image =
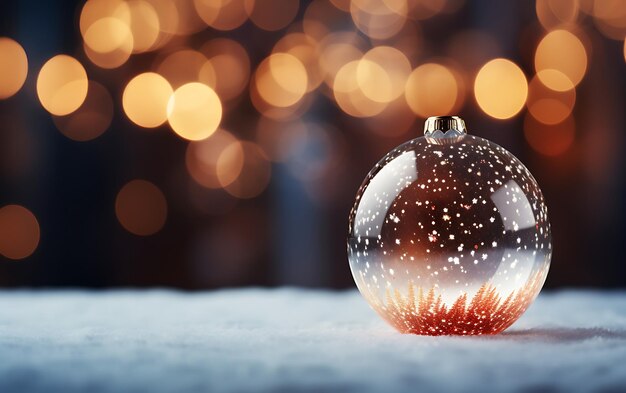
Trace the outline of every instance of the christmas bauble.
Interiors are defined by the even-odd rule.
[[[429,335],[470,335],[499,333],[515,322],[537,296],[546,278],[551,258],[551,234],[546,205],[538,184],[526,167],[510,152],[488,140],[467,134],[463,120],[458,117],[433,117],[426,120],[425,135],[401,145],[389,152],[370,172],[359,189],[349,222],[348,249],[350,268],[359,290],[374,310],[400,332]]]

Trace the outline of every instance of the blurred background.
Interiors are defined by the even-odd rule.
[[[617,287],[626,285],[626,172],[626,44],[626,2],[619,0],[464,1],[458,0],[61,0],[53,1],[0,1],[0,286],[110,287],[117,286],[167,286],[190,289],[251,285],[295,285],[337,288],[353,287],[345,247],[348,215],[358,188],[368,171],[390,148],[422,134],[423,121],[427,116],[454,114],[464,117],[470,133],[493,140],[518,156],[535,175],[547,200],[553,228],[554,256],[546,287]]]

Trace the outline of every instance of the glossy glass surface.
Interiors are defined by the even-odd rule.
[[[471,134],[454,138],[417,138],[394,149],[374,167],[359,190],[350,217],[348,247],[350,267],[359,290],[378,313],[401,332],[421,334],[478,334],[497,333],[507,328],[523,313],[539,292],[547,274],[551,256],[551,235],[546,206],[539,186],[525,166],[504,148]]]

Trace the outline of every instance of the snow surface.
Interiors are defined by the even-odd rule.
[[[356,291],[335,292],[294,289],[247,289],[197,293],[162,291],[0,291],[0,392],[197,392],[527,392],[626,392],[626,292],[568,291],[542,294],[522,319],[502,335],[486,337],[426,337],[398,334],[377,317]]]

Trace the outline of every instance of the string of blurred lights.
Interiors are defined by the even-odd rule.
[[[608,39],[623,40],[626,35],[626,4],[617,0],[537,0],[535,9],[538,21],[545,31],[535,45],[533,72],[498,54],[497,46],[489,36],[478,31],[462,31],[452,38],[439,58],[420,59],[421,21],[460,11],[464,0],[315,0],[307,3],[289,0],[89,0],[81,7],[79,25],[85,57],[91,64],[83,64],[75,58],[62,53],[49,59],[37,73],[36,92],[42,107],[52,115],[55,125],[64,136],[77,141],[90,141],[108,130],[113,118],[116,99],[104,83],[91,79],[93,66],[114,74],[136,55],[150,53],[151,65],[123,83],[121,106],[127,118],[139,128],[155,128],[167,123],[174,134],[189,142],[185,158],[187,172],[198,185],[210,189],[222,189],[235,198],[253,198],[262,193],[270,182],[272,163],[290,160],[290,150],[297,148],[299,138],[313,138],[332,145],[326,136],[331,126],[300,120],[316,99],[327,99],[349,116],[362,119],[365,128],[377,134],[397,136],[410,128],[416,118],[457,113],[470,104],[494,119],[507,120],[519,115],[524,108],[524,137],[531,148],[545,156],[563,155],[574,142],[576,123],[573,116],[577,87],[586,74],[592,46],[585,32],[591,23]],[[135,179],[120,189],[114,210],[122,227],[139,236],[159,232],[167,217],[167,202],[159,187],[149,182]],[[0,209],[0,254],[15,259],[25,258],[35,250],[40,235],[36,217],[23,206],[9,205]],[[0,38],[0,99],[8,99],[22,89],[29,70],[26,52],[19,43],[9,38]],[[223,32],[235,31],[248,21],[261,30],[281,33],[271,52],[256,63],[240,38],[212,38],[199,44],[195,37],[208,28]],[[224,119],[237,116],[237,107],[247,98],[259,113],[254,133],[220,127]],[[10,219],[12,228],[10,237],[3,222]],[[319,163],[313,163],[309,173],[319,173]],[[480,46],[481,55],[471,52]]]

